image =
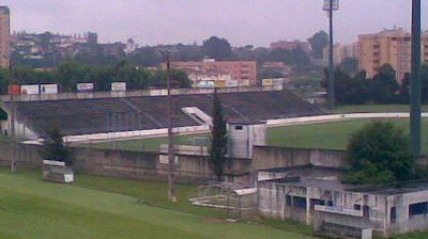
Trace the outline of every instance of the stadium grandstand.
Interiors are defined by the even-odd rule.
[[[74,137],[74,141],[85,140],[95,135],[99,137],[131,137],[145,134],[134,134],[138,132],[165,133],[168,126],[168,98],[165,91],[155,91],[123,92],[119,96],[106,93],[82,93],[65,96],[60,94],[43,98],[39,97],[17,96],[12,103],[9,97],[3,97],[1,108],[8,113],[15,107],[15,129],[17,136],[23,139],[36,139],[45,137],[47,131],[55,127],[59,127],[62,133],[70,139]],[[256,87],[252,87],[245,90],[240,89],[234,90],[217,90],[222,103],[225,118],[228,123],[251,124],[259,124],[274,119],[283,119],[292,117],[313,116],[323,114],[321,109],[303,100],[287,90],[275,90]],[[172,97],[173,117],[173,125],[177,132],[190,131],[207,130],[211,121],[213,90],[175,90]],[[8,116],[8,122],[3,125],[12,125]],[[105,136],[115,132],[115,136]]]

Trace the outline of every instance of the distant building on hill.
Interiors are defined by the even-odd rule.
[[[203,61],[174,62],[171,63],[171,67],[185,71],[193,82],[196,88],[199,86],[201,82],[212,82],[211,86],[221,88],[226,87],[249,86],[257,85],[257,66],[255,61],[216,61],[212,59],[207,59]],[[162,67],[165,69],[167,65],[163,64]],[[206,83],[201,85],[207,85]]]

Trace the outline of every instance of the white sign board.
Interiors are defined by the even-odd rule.
[[[273,84],[273,80],[271,79],[263,79],[262,82],[262,86],[272,86]]]
[[[215,84],[214,85],[214,81],[201,81],[199,82],[198,83],[198,88],[214,88]]]
[[[22,85],[21,88],[21,94],[24,95],[34,95],[39,94],[39,85]]]
[[[126,82],[112,82],[111,85],[111,91],[126,91]]]
[[[77,91],[79,92],[83,92],[92,91],[93,89],[93,83],[78,83],[77,86]]]
[[[272,79],[272,85],[282,85],[284,82],[284,78],[274,78],[276,79]]]
[[[238,85],[238,81],[236,80],[228,80],[230,81],[226,81],[226,87],[237,87]]]
[[[159,157],[159,163],[162,164],[169,164],[169,162],[168,155],[164,155],[160,154]],[[177,165],[178,165],[179,161],[178,156],[175,156],[174,159],[174,164]]]
[[[41,94],[57,94],[58,92],[58,85],[56,84],[41,84],[40,89],[41,90]]]
[[[239,86],[250,86],[250,81],[248,80],[239,80],[238,82]]]

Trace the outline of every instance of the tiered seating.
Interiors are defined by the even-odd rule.
[[[168,127],[168,102],[166,96],[143,96],[141,97],[80,99],[20,102],[16,102],[17,112],[17,117],[36,131],[42,134],[54,126],[59,126],[65,135],[74,135],[125,131],[155,129]],[[287,118],[291,117],[317,115],[322,114],[321,110],[286,91],[262,91],[257,92],[223,93],[219,94],[223,107],[224,114],[227,121],[231,123],[259,123],[271,119]],[[194,126],[199,124],[181,110],[185,107],[196,107],[211,116],[213,95],[208,94],[195,94],[191,95],[179,95],[173,96],[173,127]]]

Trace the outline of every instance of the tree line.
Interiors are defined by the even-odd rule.
[[[94,91],[111,91],[111,82],[126,82],[127,90],[138,90],[154,88],[166,88],[167,80],[167,75],[165,70],[159,69],[152,70],[147,68],[137,67],[125,61],[120,62],[113,66],[95,66],[85,65],[72,61],[62,63],[57,69],[50,71],[40,71],[26,67],[16,67],[12,72],[8,69],[0,69],[0,94],[7,94],[8,87],[12,82],[19,85],[34,84],[58,84],[60,92],[75,92],[77,83],[94,83]],[[185,72],[180,70],[171,69],[171,85],[175,88],[191,88],[191,82]]]
[[[340,66],[335,69],[335,87],[334,91],[335,95],[335,101],[339,104],[366,104],[370,103],[377,104],[387,104],[392,103],[407,104],[410,100],[410,74],[406,73],[401,81],[400,85],[396,78],[396,73],[392,66],[387,63],[379,68],[377,74],[370,78],[367,77],[366,71],[360,71],[353,75],[346,73]],[[421,70],[422,80],[422,100],[424,103],[428,103],[428,64],[423,65]],[[328,89],[328,71],[325,69],[325,76],[321,85],[326,89]]]

